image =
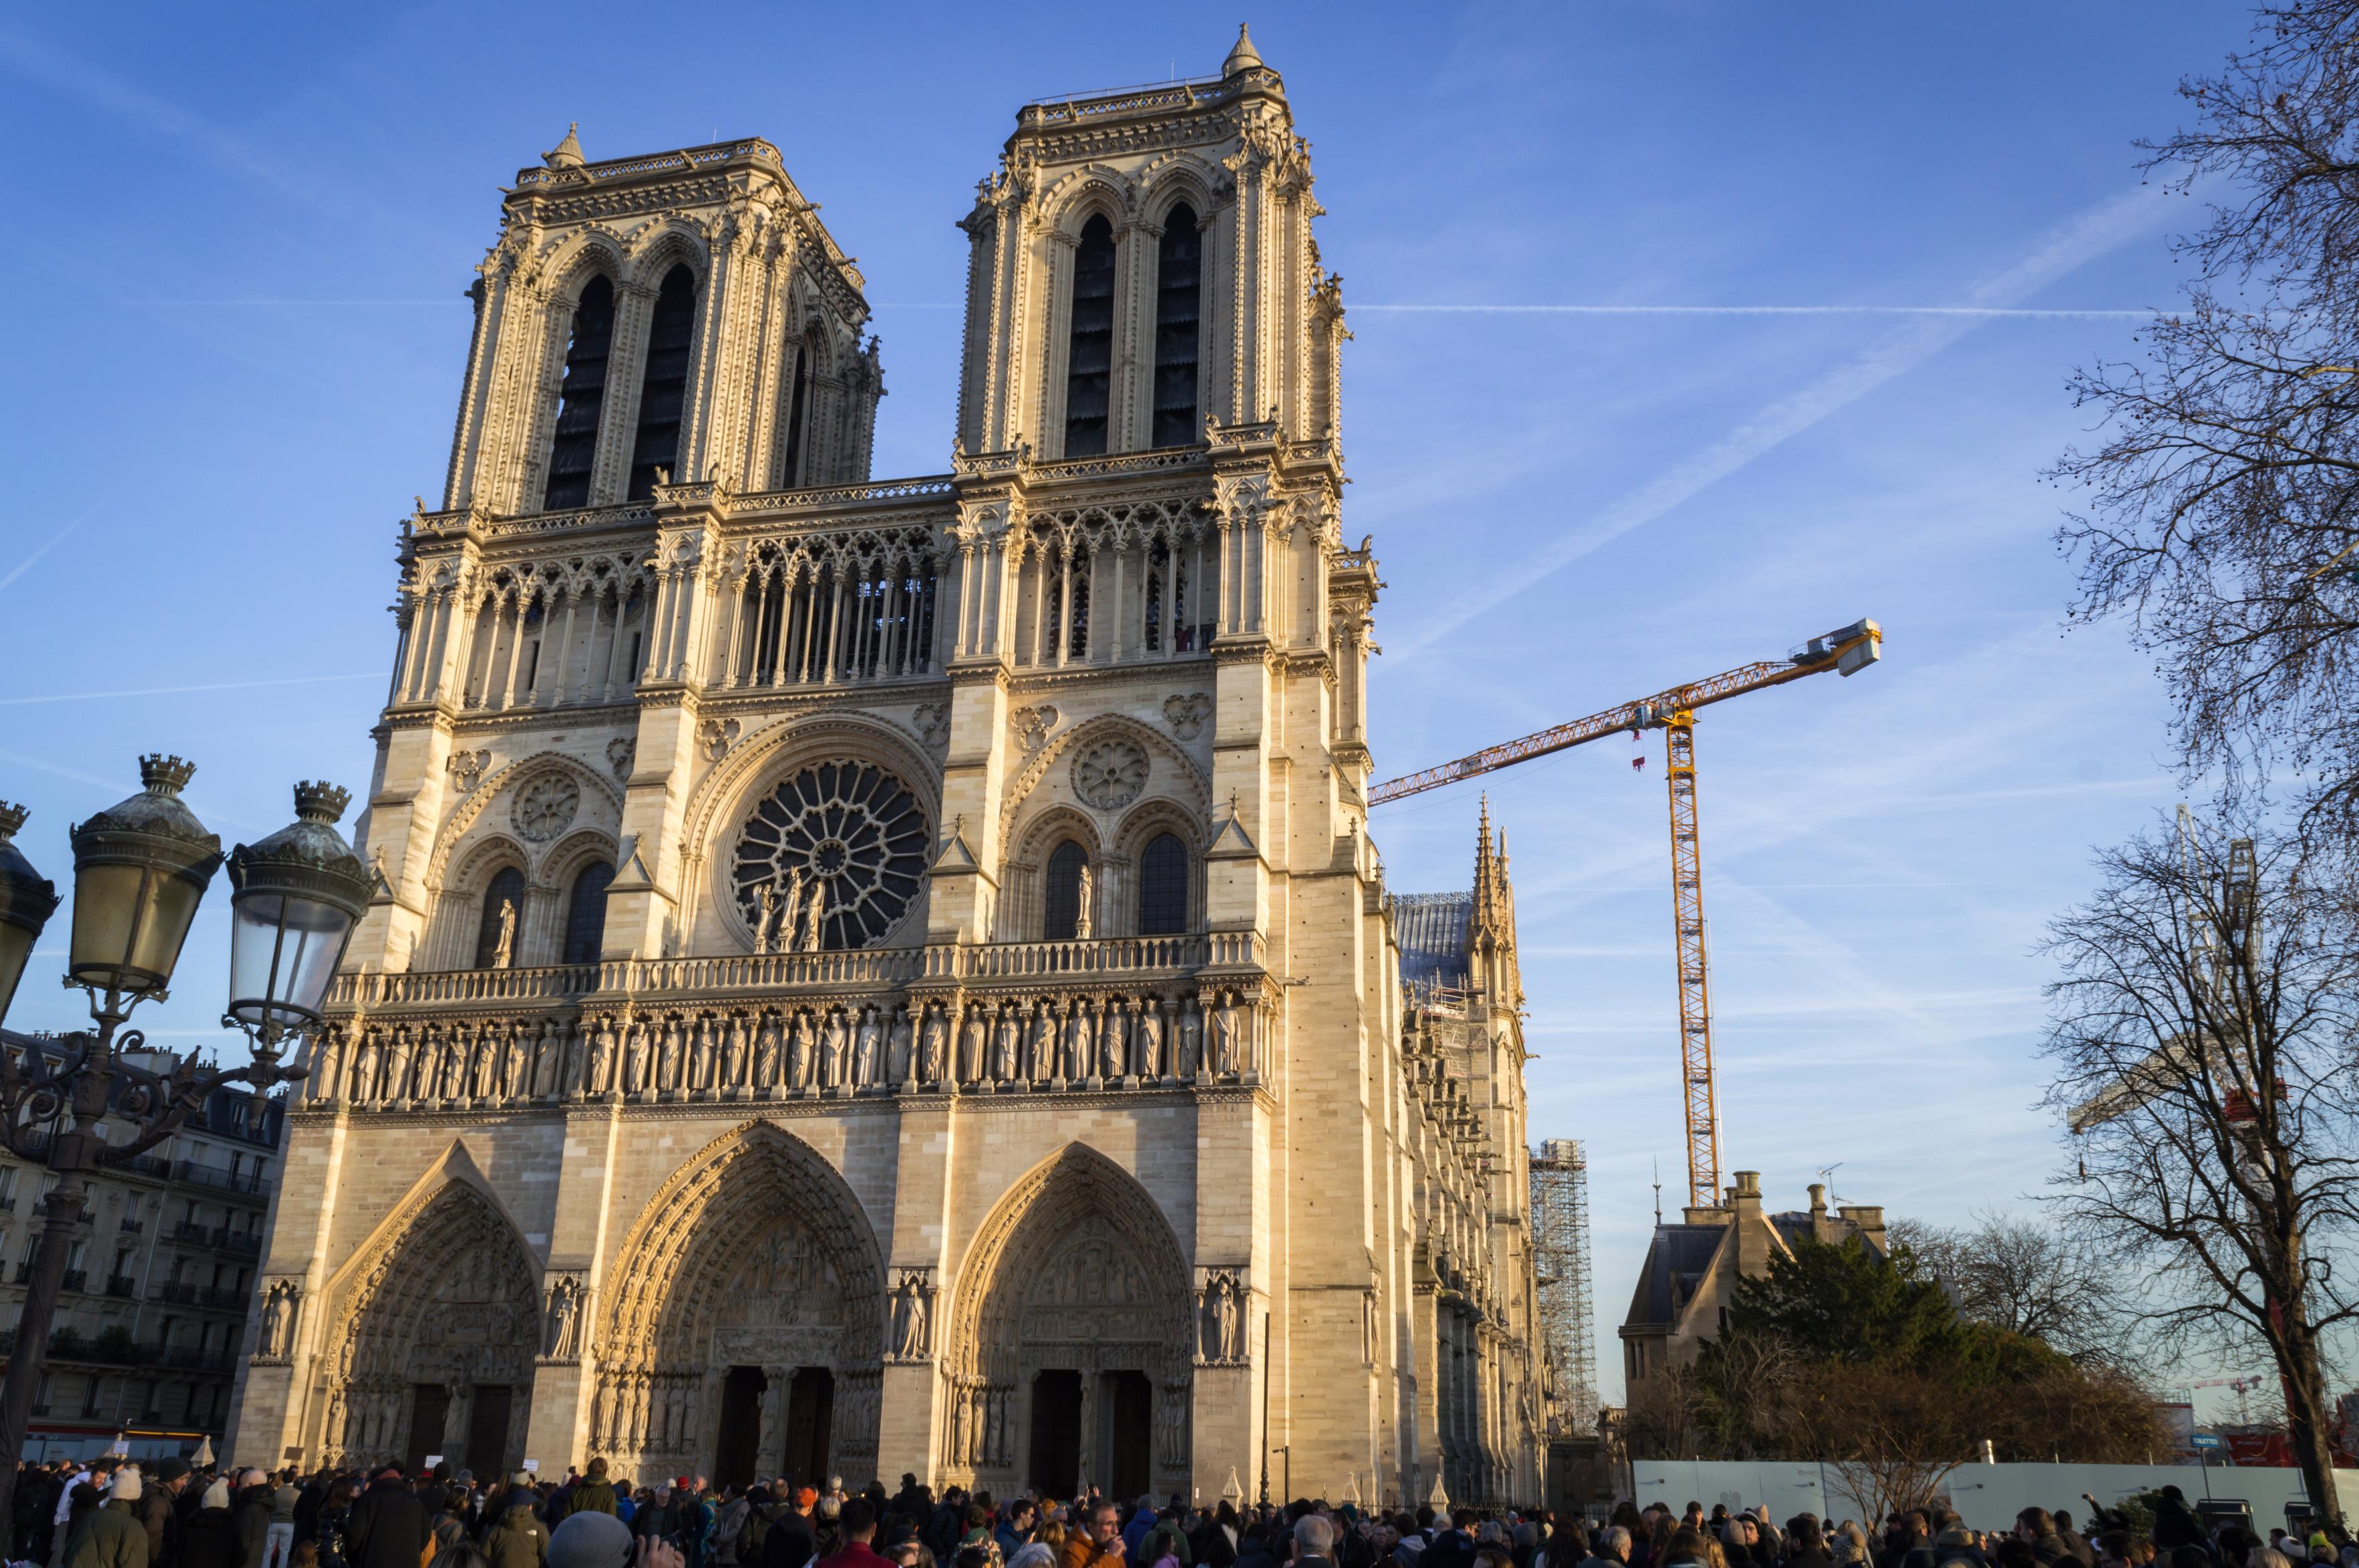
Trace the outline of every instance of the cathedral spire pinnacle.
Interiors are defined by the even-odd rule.
[[[568,131],[558,146],[542,155],[545,166],[553,169],[581,168],[586,161],[578,139],[578,122],[569,124]]]
[[[1246,24],[1241,23],[1238,38],[1223,63],[1223,74],[1224,78],[1234,76],[1245,71],[1261,67],[1264,63],[1250,38]]]

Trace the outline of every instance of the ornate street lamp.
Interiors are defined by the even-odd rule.
[[[90,1172],[125,1161],[165,1140],[223,1083],[246,1083],[257,1093],[306,1075],[304,1068],[278,1064],[283,1041],[317,1025],[325,991],[373,886],[373,877],[332,826],[348,800],[344,790],[318,783],[297,787],[297,822],[231,855],[234,920],[228,1023],[245,1029],[253,1047],[251,1064],[224,1072],[186,1059],[163,1074],[132,1061],[145,1039],[121,1027],[138,1002],[164,996],[203,893],[223,859],[218,842],[178,797],[195,768],[179,757],[141,758],[142,792],[71,829],[75,867],[74,910],[65,984],[86,991],[96,1030],[64,1036],[57,1061],[39,1050],[0,1053],[0,1143],[56,1173],[0,1395],[0,1461],[20,1454]],[[56,898],[0,832],[0,944],[22,928],[37,935]],[[25,965],[15,946],[0,945],[0,1007]],[[0,1462],[0,1519],[9,1518],[16,1476],[14,1463]],[[109,1139],[107,1122],[129,1136]]]
[[[231,997],[224,1021],[246,1031],[258,1061],[275,1061],[283,1037],[314,1027],[321,1019],[320,1007],[353,931],[367,906],[375,878],[333,827],[350,800],[347,791],[332,784],[306,782],[295,787],[296,822],[252,846],[239,846],[229,858],[234,910]]]
[[[22,806],[0,802],[0,1021],[4,1021],[36,942],[60,901],[52,883],[41,877],[13,843],[13,836],[28,815]]]

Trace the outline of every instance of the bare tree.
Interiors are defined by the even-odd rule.
[[[2304,808],[2348,850],[2359,848],[2359,0],[2295,0],[2259,10],[2254,46],[2212,76],[2180,83],[2196,125],[2141,150],[2181,191],[2224,197],[2177,247],[2197,267],[2183,309],[2158,314],[2143,333],[2144,363],[2097,364],[2074,376],[2076,402],[2100,414],[2101,445],[2066,452],[2050,475],[2089,492],[2087,512],[2070,517],[2058,540],[2081,566],[2075,620],[2128,619],[2138,644],[2155,654],[2176,703],[2175,737],[2191,773],[2219,768],[2236,794],[2267,788],[2273,771],[2296,770]]]
[[[1895,1221],[1888,1232],[1895,1247],[1905,1247],[1953,1292],[1962,1319],[2038,1339],[2078,1359],[2117,1360],[2122,1345],[2119,1276],[2104,1258],[2087,1248],[2071,1246],[2052,1228],[2017,1216],[1983,1212],[1968,1227],[1944,1228],[1912,1220]]]
[[[2044,1048],[2056,1073],[2047,1099],[2072,1131],[2071,1164],[2055,1180],[2052,1200],[2068,1229],[2149,1290],[2136,1308],[2167,1348],[2267,1349],[2284,1382],[2289,1438],[2310,1496],[2333,1509],[2321,1338],[2359,1313],[2359,1297],[2336,1280],[2325,1259],[2359,1225],[2359,1162],[2354,1162],[2354,1044],[2359,1040],[2359,942],[2347,904],[2321,888],[2297,838],[2234,838],[2182,816],[2180,833],[2151,833],[2099,856],[2102,885],[2091,900],[2055,921],[2043,949],[2062,970],[2049,990],[2054,1014]]]

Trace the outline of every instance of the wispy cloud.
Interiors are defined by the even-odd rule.
[[[1977,320],[2010,319],[2062,320],[2147,318],[2152,311],[2134,309],[2049,309],[1982,306],[1844,305],[1660,305],[1353,303],[1351,312],[1540,315],[1613,317],[1773,317],[1794,316],[1944,317]]]
[[[47,554],[104,507],[119,490],[118,486],[94,501],[27,556],[0,577],[0,591],[4,591],[24,575]]]
[[[1389,649],[1408,656],[1431,647],[1459,627],[1623,535],[1659,518],[1705,489],[1950,346],[1988,319],[1982,314],[1924,316],[1838,367],[1768,404],[1718,440],[1522,561],[1502,564]],[[2152,229],[2165,214],[2167,197],[2158,188],[2140,187],[2085,212],[2007,270],[1971,289],[1964,309],[2009,309],[2117,246]]]
[[[0,30],[0,63],[19,75],[112,115],[182,144],[205,159],[239,173],[321,213],[342,220],[352,215],[349,195],[332,200],[330,192],[346,190],[352,182],[310,180],[267,158],[248,142],[208,120],[103,69],[21,32]]]
[[[381,681],[388,679],[388,672],[375,671],[317,676],[182,685],[18,697],[0,698],[0,707],[146,697],[356,681]]]

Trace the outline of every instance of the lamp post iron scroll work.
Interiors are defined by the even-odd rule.
[[[234,888],[230,999],[223,1023],[247,1034],[252,1062],[226,1071],[183,1058],[163,1073],[143,1065],[145,1037],[123,1027],[139,1002],[163,998],[203,893],[223,861],[219,843],[179,797],[195,767],[175,756],[141,757],[142,792],[69,829],[74,866],[73,917],[65,985],[87,992],[95,1029],[63,1036],[60,1053],[0,1051],[0,1143],[55,1174],[0,1397],[0,1518],[10,1517],[16,1475],[90,1172],[127,1160],[169,1138],[217,1087],[242,1082],[256,1093],[307,1076],[306,1068],[279,1062],[287,1044],[317,1026],[326,989],[376,880],[334,827],[350,797],[331,784],[296,786],[297,822],[227,857]],[[8,840],[25,818],[20,809],[0,805],[0,923],[28,950],[59,899]],[[23,965],[0,964],[0,1017]],[[0,959],[19,944],[0,942]]]

